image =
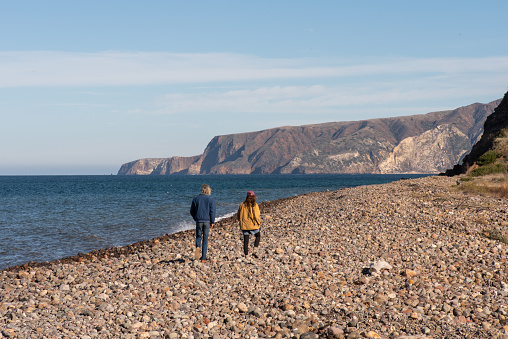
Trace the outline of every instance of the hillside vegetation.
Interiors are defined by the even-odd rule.
[[[508,198],[508,91],[502,100],[491,115],[487,117],[484,126],[484,132],[481,138],[473,147],[470,152],[463,160],[462,164],[458,164],[444,174],[449,176],[460,175],[459,181],[457,181],[459,189],[465,192],[472,191],[483,194],[494,195],[504,198]]]
[[[508,129],[502,129],[493,141],[493,145],[491,149],[482,154],[460,179],[460,183],[459,188],[464,191],[473,191],[484,194],[492,194],[504,198],[508,198]]]

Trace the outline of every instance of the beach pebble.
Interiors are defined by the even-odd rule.
[[[412,338],[505,338],[508,334],[508,244],[485,237],[485,230],[494,225],[504,233],[508,232],[507,203],[505,199],[463,193],[455,190],[453,178],[431,176],[383,184],[312,193],[262,204],[262,238],[255,256],[243,257],[243,247],[234,217],[222,220],[211,230],[208,254],[211,259],[204,264],[192,258],[193,231],[187,231],[124,247],[103,250],[42,265],[28,264],[0,272],[0,337],[160,338]]]

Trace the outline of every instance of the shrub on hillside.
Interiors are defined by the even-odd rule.
[[[490,164],[475,169],[470,172],[470,176],[476,177],[479,176],[484,176],[489,174],[500,173],[507,173],[507,169],[506,165],[502,164]]]
[[[479,166],[483,166],[491,164],[498,158],[498,153],[494,150],[490,150],[482,155],[478,158],[477,163]]]

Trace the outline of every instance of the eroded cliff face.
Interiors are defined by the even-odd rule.
[[[124,164],[117,174],[156,175],[181,174],[260,174],[285,173],[439,173],[459,162],[481,136],[485,119],[490,115],[499,104],[500,100],[486,104],[474,104],[450,111],[436,112],[420,115],[349,122],[338,122],[301,126],[287,126],[255,132],[216,136],[210,142],[202,155],[191,157],[182,157],[143,159]]]
[[[182,174],[199,174],[199,165],[194,164],[199,162],[201,156],[200,155],[192,157],[183,157],[161,158],[149,158],[133,161],[122,165],[118,173],[120,175],[159,175]]]
[[[153,173],[154,169],[158,166],[163,162],[169,160],[164,158],[147,158],[145,159],[141,159],[124,164],[120,167],[118,174],[121,175],[148,175]]]
[[[458,162],[469,150],[471,146],[469,137],[454,126],[449,125],[441,125],[418,136],[406,138],[397,145],[384,161],[379,164],[380,173],[436,173],[444,171],[452,165]]]

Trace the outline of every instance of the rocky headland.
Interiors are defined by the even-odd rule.
[[[485,104],[477,103],[447,111],[434,112],[426,114],[345,122],[336,122],[299,126],[287,126],[252,132],[216,136],[209,143],[202,154],[191,157],[149,158],[136,160],[122,165],[118,172],[119,175],[220,174],[269,174],[366,173],[441,173],[459,163],[481,136],[485,120],[499,104],[501,99]]]
[[[308,194],[263,204],[261,245],[255,256],[243,258],[238,224],[232,219],[225,219],[212,228],[208,263],[192,260],[193,232],[187,231],[123,247],[102,250],[45,264],[30,263],[0,271],[0,337],[23,338],[371,338],[508,338],[508,245],[504,242],[508,227],[507,201],[503,199],[462,193],[455,189],[457,178],[431,176],[379,185],[365,186]],[[502,235],[497,240],[485,236],[486,232],[495,228]]]

